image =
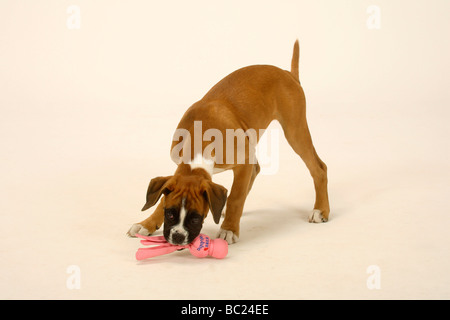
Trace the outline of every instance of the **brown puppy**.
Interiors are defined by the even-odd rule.
[[[128,232],[131,237],[137,233],[147,235],[152,233],[164,223],[164,235],[168,241],[174,244],[186,244],[193,240],[200,232],[204,218],[211,209],[215,223],[219,223],[222,210],[226,202],[226,214],[218,235],[230,243],[237,242],[239,235],[239,224],[246,198],[260,169],[255,157],[254,149],[260,137],[259,132],[264,129],[274,120],[278,120],[283,129],[286,139],[296,153],[302,158],[313,177],[316,195],[314,208],[309,217],[309,222],[324,222],[328,220],[330,210],[327,189],[327,168],[315,151],[306,120],[306,108],[304,92],[300,84],[298,67],[299,53],[298,41],[295,41],[290,72],[268,65],[258,65],[246,67],[233,72],[218,83],[200,100],[188,109],[179,123],[171,149],[172,159],[179,165],[173,176],[152,179],[147,192],[147,202],[142,210],[145,210],[156,204],[160,197],[164,196],[152,215],[143,221],[132,226]],[[212,174],[229,169],[233,170],[234,178],[230,194],[227,199],[227,189],[212,182]],[[225,135],[227,139],[226,143],[220,141]]]

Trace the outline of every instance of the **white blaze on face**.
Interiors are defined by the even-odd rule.
[[[173,234],[178,233],[184,236],[185,238],[185,243],[182,243],[182,245],[187,244],[188,238],[188,232],[184,227],[184,221],[186,217],[186,211],[185,206],[186,198],[183,198],[180,210],[179,218],[179,222],[171,228],[169,238],[171,243]]]

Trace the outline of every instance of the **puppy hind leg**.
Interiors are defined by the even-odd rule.
[[[306,165],[313,179],[314,183],[316,197],[315,201],[314,208],[309,217],[309,222],[324,222],[328,221],[330,211],[327,186],[328,181],[327,176],[327,166],[318,156],[313,145],[309,130],[306,121],[299,121],[302,125],[291,126],[285,131],[285,135],[288,142],[294,150],[302,159]]]

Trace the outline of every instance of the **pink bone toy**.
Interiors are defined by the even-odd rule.
[[[185,245],[173,245],[167,242],[163,236],[153,236],[153,237],[136,234],[136,236],[142,238],[141,243],[145,245],[156,245],[149,248],[139,248],[136,253],[136,260],[142,260],[153,257],[166,254],[185,248],[189,248],[191,254],[199,258],[203,258],[209,255],[215,258],[222,259],[228,254],[228,243],[222,239],[217,239],[213,240],[205,234],[200,234],[191,244]]]

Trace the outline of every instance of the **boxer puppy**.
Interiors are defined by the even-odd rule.
[[[287,141],[304,162],[313,178],[316,196],[314,207],[309,216],[309,222],[319,223],[328,221],[330,211],[327,188],[327,167],[317,154],[313,145],[306,119],[306,106],[304,93],[300,84],[298,67],[299,55],[299,43],[295,41],[290,72],[268,65],[254,65],[237,70],[220,81],[200,100],[192,105],[183,116],[175,133],[171,149],[171,157],[178,166],[173,176],[152,178],[147,191],[147,200],[142,210],[146,210],[156,204],[161,197],[163,198],[152,215],[141,222],[134,224],[128,232],[129,237],[137,234],[150,235],[164,223],[164,235],[167,241],[173,244],[188,244],[198,236],[207,213],[211,211],[214,220],[218,225],[225,203],[226,211],[218,236],[230,244],[238,241],[240,220],[246,198],[260,169],[254,151],[261,132],[275,119],[281,124]],[[225,170],[233,170],[234,178],[229,197],[225,188],[212,182],[212,175]],[[220,140],[224,137],[228,138],[226,143]],[[228,143],[236,139],[238,143]]]

